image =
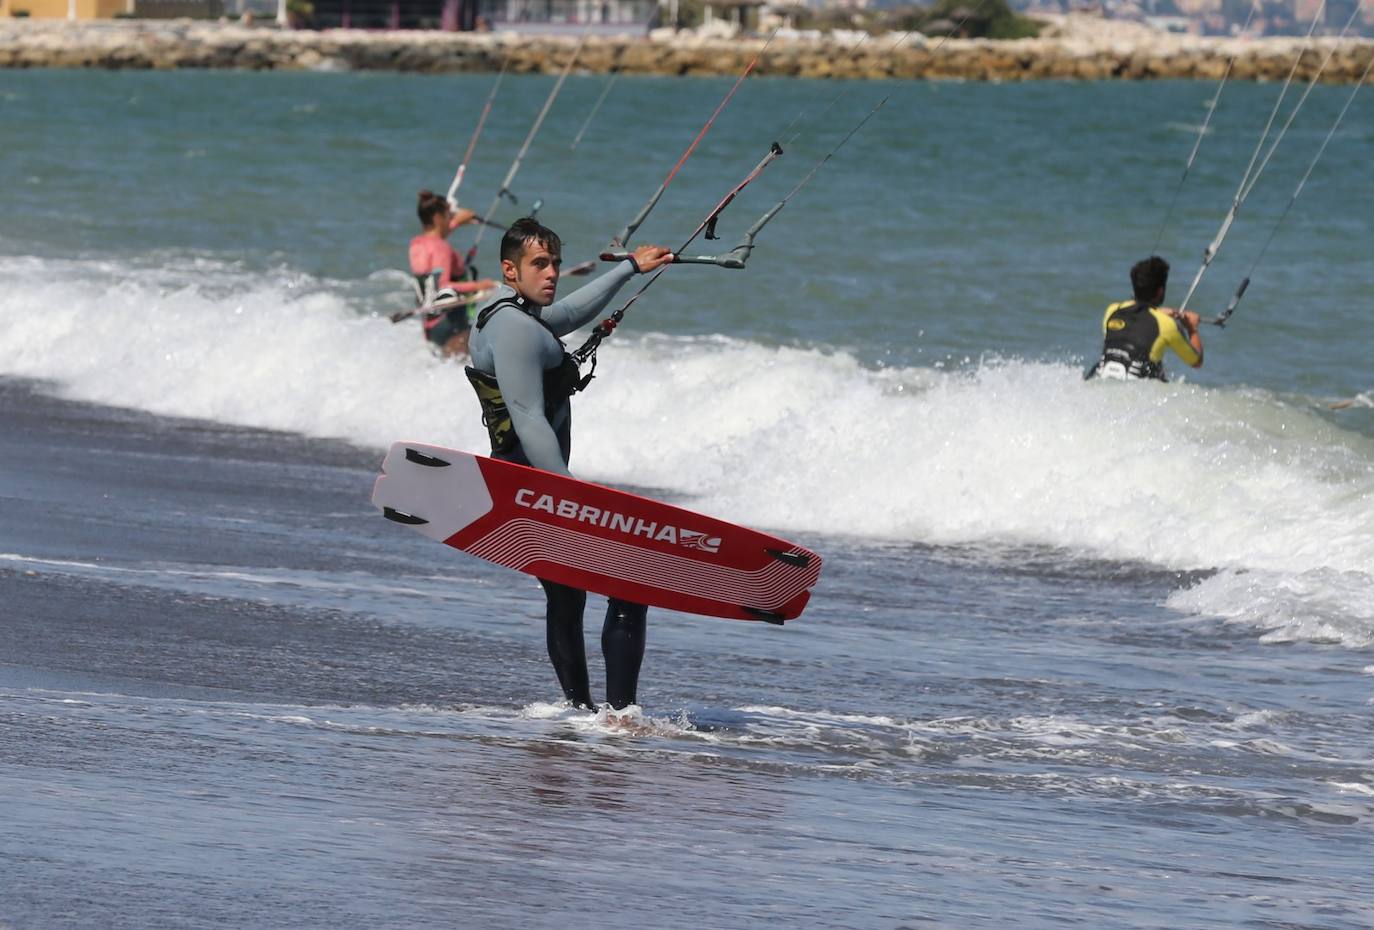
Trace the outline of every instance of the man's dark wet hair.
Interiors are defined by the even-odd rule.
[[[504,234],[500,249],[500,260],[517,263],[525,248],[526,244],[532,241],[542,245],[556,257],[561,257],[561,241],[557,234],[541,224],[534,217],[524,217],[515,221]]]
[[[1170,265],[1160,256],[1152,256],[1135,264],[1130,271],[1134,297],[1137,302],[1149,303],[1155,300],[1160,288],[1166,287]]]
[[[442,212],[446,212],[450,209],[446,199],[427,189],[420,191],[418,196],[417,215],[424,228],[428,229],[432,224],[435,216]]]

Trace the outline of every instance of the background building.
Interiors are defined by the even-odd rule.
[[[154,18],[215,18],[225,12],[222,0],[0,0],[0,16],[75,20],[108,19],[123,17]]]
[[[413,29],[471,30],[478,29],[513,29],[524,32],[581,33],[585,31],[609,33],[644,32],[656,21],[659,0],[312,0],[308,24],[315,28]]]
[[[132,12],[133,0],[0,0],[0,16],[27,16],[37,19],[105,19]]]

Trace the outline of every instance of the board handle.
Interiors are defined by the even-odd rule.
[[[411,448],[407,447],[405,456],[406,460],[423,466],[432,467],[448,467],[451,463],[442,459],[423,453]]]

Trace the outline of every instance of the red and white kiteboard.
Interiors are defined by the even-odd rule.
[[[523,466],[425,444],[403,441],[392,444],[373,492],[372,502],[391,520],[412,526],[431,538],[494,563],[555,582],[636,603],[703,615],[780,623],[800,615],[820,574],[821,557],[805,548],[782,539],[641,496]]]

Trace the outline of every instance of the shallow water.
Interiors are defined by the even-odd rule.
[[[1279,234],[1232,326],[1207,332],[1208,365],[1167,387],[1082,384],[1102,309],[1153,241],[1212,87],[1200,84],[878,85],[751,81],[680,175],[644,235],[675,244],[799,110],[848,94],[725,214],[724,244],[784,193],[883,92],[898,93],[765,231],[745,273],[679,267],[634,308],[577,408],[574,471],[795,537],[827,558],[806,616],[784,628],[654,613],[637,723],[627,728],[555,705],[535,584],[377,519],[367,497],[385,443],[400,436],[478,449],[482,431],[460,370],[429,358],[416,331],[384,320],[407,300],[400,263],[414,189],[446,186],[489,76],[0,73],[0,130],[10,182],[0,188],[0,799],[0,924],[25,927],[364,926],[737,926],[766,920],[808,926],[1364,927],[1374,920],[1365,892],[1374,787],[1369,748],[1374,637],[1374,407],[1326,408],[1369,387],[1360,332],[1373,196],[1354,169],[1372,153],[1371,98],[1360,98]],[[574,78],[514,185],[566,238],[570,261],[590,255],[656,185],[729,82],[622,79],[576,154],[566,149],[602,84]],[[1163,243],[1181,289],[1224,210],[1278,88],[1230,86]],[[1204,282],[1201,299],[1219,304],[1248,267],[1348,91],[1317,88]],[[463,192],[484,207],[550,82],[518,78],[494,117]]]

